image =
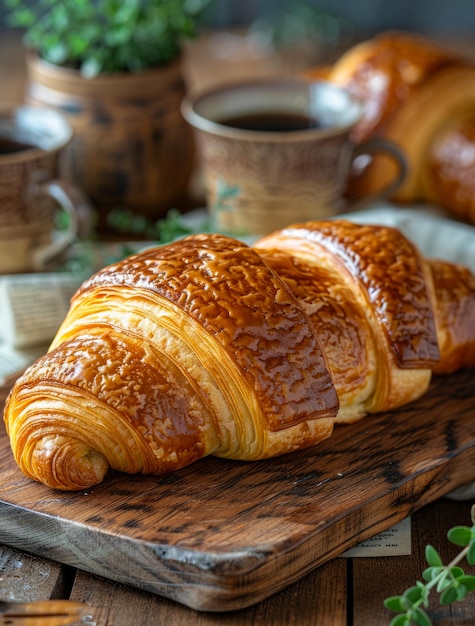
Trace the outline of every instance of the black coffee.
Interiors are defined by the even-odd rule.
[[[286,132],[317,128],[321,126],[317,120],[303,114],[282,112],[263,112],[257,113],[245,114],[222,120],[219,123],[226,126],[244,130],[274,132]]]
[[[3,137],[0,137],[0,155],[11,154],[28,150],[35,148],[34,144],[29,144],[12,139]]]

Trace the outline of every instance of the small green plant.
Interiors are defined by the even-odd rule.
[[[199,17],[210,0],[110,0],[40,0],[32,4],[26,0],[5,0],[9,10],[8,23],[12,27],[25,29],[24,46],[33,50],[43,59],[53,64],[78,69],[84,77],[92,77],[102,73],[110,73],[135,71],[167,63],[179,55],[184,41],[195,36]]]
[[[426,546],[425,557],[429,566],[423,571],[423,578],[425,582],[417,581],[415,585],[410,587],[400,595],[387,598],[384,603],[387,608],[398,613],[391,621],[390,626],[431,626],[432,622],[427,612],[430,594],[434,589],[439,595],[439,601],[441,605],[447,605],[464,599],[468,593],[475,590],[475,576],[466,573],[458,564],[465,558],[469,565],[475,565],[475,504],[471,510],[472,527],[464,526],[458,526],[449,530],[447,534],[449,541],[464,548],[448,565],[444,565],[440,556],[436,549],[430,545]]]
[[[209,228],[209,224],[207,220],[202,221],[194,227],[186,224],[182,214],[176,209],[172,208],[167,213],[165,217],[157,220],[150,220],[146,216],[132,213],[126,209],[118,209],[111,211],[108,217],[108,224],[114,232],[122,235],[127,234],[129,237],[134,236],[154,241],[161,244],[168,243],[184,236],[199,232],[208,232]]]

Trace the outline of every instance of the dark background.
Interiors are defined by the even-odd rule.
[[[392,28],[412,30],[434,34],[475,34],[475,0],[399,0],[395,1],[373,0],[329,0],[325,1],[309,0],[308,4],[346,19],[358,30],[370,32]],[[248,25],[259,17],[273,15],[294,5],[290,0],[215,0],[206,12],[205,26],[213,27],[242,26]],[[4,3],[0,0],[0,26],[4,21],[6,11]]]
[[[475,33],[475,0],[469,0],[352,0],[339,0],[323,1],[309,0],[308,4],[331,12],[348,19],[358,29],[373,31],[394,28],[413,30],[430,33]],[[262,15],[269,14],[277,10],[292,6],[292,3],[284,0],[215,0],[211,11],[208,11],[209,21],[217,25],[244,25]]]

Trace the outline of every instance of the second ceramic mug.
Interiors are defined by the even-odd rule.
[[[323,81],[273,80],[231,84],[195,96],[191,94],[182,102],[182,113],[195,132],[207,203],[215,229],[237,235],[262,235],[295,222],[318,219],[335,215],[350,208],[345,205],[343,197],[352,163],[360,155],[384,151],[396,164],[395,175],[390,184],[370,198],[364,198],[365,203],[391,195],[403,181],[406,171],[405,159],[395,145],[383,140],[372,140],[355,147],[349,140],[350,130],[363,114],[362,105],[342,88]]]
[[[60,178],[60,160],[64,150],[71,140],[73,132],[70,125],[62,115],[52,110],[27,106],[0,108],[0,274],[48,270],[57,258],[67,249],[76,238],[80,226],[87,228],[86,222],[91,219],[89,206],[81,191],[70,183]],[[58,229],[55,218],[59,208],[68,215],[66,228]]]

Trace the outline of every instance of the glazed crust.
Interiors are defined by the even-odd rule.
[[[288,285],[300,302],[311,321],[325,350],[326,355],[340,402],[340,408],[336,420],[340,422],[350,422],[361,418],[366,412],[366,401],[374,394],[376,358],[373,332],[367,323],[363,303],[355,298],[353,290],[341,277],[341,272],[337,267],[319,264],[311,260],[309,256],[304,254],[303,247],[298,240],[277,236],[262,244],[259,250],[262,257],[279,275]]]
[[[103,287],[119,290],[124,288],[153,295],[159,305],[163,301],[172,303],[179,316],[176,330],[186,336],[188,319],[193,318],[199,329],[214,339],[253,391],[271,430],[278,430],[321,414],[330,414],[337,403],[332,383],[320,345],[306,317],[285,284],[265,265],[253,249],[227,237],[198,235],[167,246],[153,249],[127,259],[98,273],[83,285],[78,294],[79,299],[90,291],[98,295]]]
[[[211,452],[218,444],[214,429],[208,428],[212,421],[200,393],[170,360],[147,345],[139,344],[126,334],[108,329],[100,334],[94,331],[63,343],[43,357],[26,373],[21,386],[16,388],[10,401],[16,405],[17,419],[9,424],[10,436],[22,452],[20,463],[25,474],[55,488],[80,489],[87,483],[94,484],[101,481],[110,467],[130,473],[159,473],[169,471],[190,463]]]
[[[424,259],[399,231],[386,227],[357,225],[343,219],[297,224],[268,236],[251,247],[223,235],[198,235],[140,253],[103,269],[84,283],[73,298],[69,312],[48,351],[19,378],[7,399],[4,419],[15,460],[26,475],[56,489],[84,490],[103,480],[110,468],[129,473],[160,473],[174,471],[210,454],[241,460],[256,460],[303,449],[331,436],[335,422],[352,422],[371,412],[391,410],[424,394],[433,372],[442,373],[475,365],[475,278],[466,268]]]
[[[448,374],[462,368],[475,368],[475,278],[469,269],[461,265],[441,260],[430,260],[429,264],[433,278],[435,294],[438,337],[441,356],[439,363],[433,368],[434,373],[441,374]]]
[[[386,335],[401,368],[435,364],[439,359],[435,325],[431,301],[431,288],[428,284],[423,260],[416,248],[396,229],[383,226],[358,225],[346,220],[330,220],[311,223],[298,224],[282,230],[280,237],[287,239],[300,239],[314,250],[316,255],[323,257],[332,257],[334,265],[341,264],[340,273],[346,270],[345,274],[364,291],[368,306],[372,308]],[[271,245],[273,235],[256,243],[257,248]]]
[[[431,368],[439,361],[439,354],[434,314],[432,305],[433,289],[424,261],[414,246],[396,229],[380,226],[357,225],[345,220],[331,220],[319,222],[298,224],[266,237],[255,244],[258,249],[264,248],[268,251],[266,261],[272,264],[272,255],[283,250],[299,261],[318,268],[323,268],[331,278],[327,292],[320,291],[316,300],[334,309],[338,306],[339,290],[345,290],[351,305],[346,304],[345,317],[332,316],[332,324],[339,326],[325,339],[334,341],[333,349],[327,352],[331,371],[340,399],[339,421],[349,421],[356,415],[392,409],[417,397],[430,384]],[[340,367],[352,354],[346,347],[349,337],[339,340],[349,333],[351,326],[358,329],[353,359],[365,373],[353,382],[353,393],[348,397],[349,381],[354,372]],[[311,319],[322,333],[322,326],[328,327],[324,308],[317,307]],[[302,285],[294,285],[299,279],[295,277],[290,285],[305,303],[308,296]],[[352,400],[348,406],[342,399]],[[322,284],[318,282],[318,289],[322,290]]]

